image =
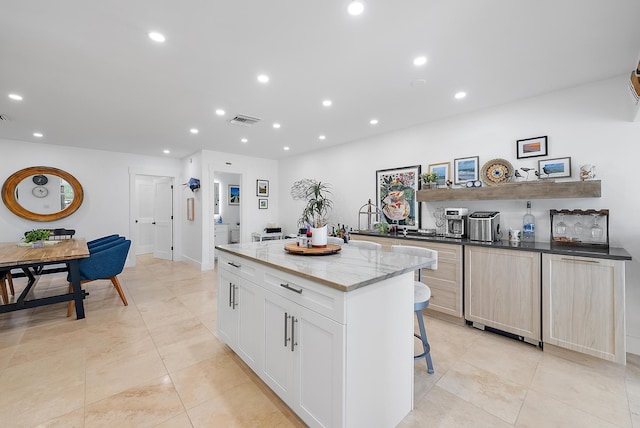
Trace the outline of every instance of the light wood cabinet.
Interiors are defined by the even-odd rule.
[[[486,326],[517,335],[530,342],[537,344],[541,341],[541,288],[540,273],[541,253],[534,252],[496,249],[472,246],[465,246],[465,319]]]
[[[463,246],[456,244],[447,244],[430,241],[423,241],[415,239],[407,239],[392,237],[384,237],[364,235],[352,235],[352,240],[363,240],[376,242],[382,245],[383,250],[391,251],[391,245],[406,245],[432,249],[438,251],[438,270],[422,269],[422,281],[430,287],[432,294],[429,306],[425,311],[429,312],[434,311],[462,319],[463,315],[463,262],[462,258]]]
[[[624,261],[548,254],[543,254],[543,341],[547,343],[623,364],[626,362],[624,300],[625,289],[624,284],[625,269]]]

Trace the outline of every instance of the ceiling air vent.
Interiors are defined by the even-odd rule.
[[[0,121],[8,121],[9,119],[6,115],[0,114]]]
[[[249,116],[239,114],[229,121],[229,123],[238,125],[247,126],[251,126],[261,121],[261,119]]]

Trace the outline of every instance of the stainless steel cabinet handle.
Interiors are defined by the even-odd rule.
[[[228,262],[228,264],[234,267],[239,268],[242,266],[233,262]]]
[[[303,290],[292,287],[288,284],[282,284],[281,282],[280,286],[291,291],[293,291],[299,294],[301,294]]]
[[[569,258],[564,258],[564,257],[560,260],[576,263],[592,263],[597,264],[601,263],[597,260],[587,260],[583,259],[577,260]]]
[[[232,308],[234,309],[238,306],[236,298],[236,292],[238,288],[239,287],[234,284],[233,287],[233,304]]]
[[[229,282],[229,307],[232,307],[232,288],[233,286],[231,282]]]
[[[287,312],[285,312],[284,315],[284,347],[286,348],[288,344],[289,339],[288,336],[287,326],[288,319],[289,317]]]
[[[297,342],[295,342],[295,323],[299,321],[292,316],[291,317],[291,351],[294,352],[294,349],[297,344]]]

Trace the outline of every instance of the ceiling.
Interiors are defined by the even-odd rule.
[[[366,0],[364,13],[357,17],[345,13],[349,0],[227,0],[111,0],[102,2],[81,0],[0,0],[0,115],[0,138],[159,156],[182,157],[203,149],[276,159],[320,149],[581,84],[626,74],[636,66],[640,49],[640,0],[561,0],[524,1],[520,0]],[[237,113],[262,119],[250,127],[228,123]],[[163,32],[167,39],[162,45],[149,39],[149,31]],[[427,56],[426,65],[414,66],[414,57]],[[267,85],[256,81],[261,72],[271,77]],[[10,92],[23,96],[22,102],[9,99]],[[463,90],[468,96],[460,101],[453,96]],[[218,117],[214,110],[223,108],[227,114]],[[333,102],[329,108],[321,104],[327,98]],[[377,126],[368,122],[376,117]]]

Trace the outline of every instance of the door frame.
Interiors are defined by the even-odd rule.
[[[136,257],[137,229],[135,221],[136,219],[136,203],[137,199],[136,182],[136,177],[139,175],[161,177],[165,177],[171,179],[173,183],[175,192],[175,185],[178,181],[178,172],[138,169],[140,168],[129,168],[129,234],[131,241],[131,248],[128,254],[127,266],[136,267]],[[180,261],[182,252],[181,243],[182,232],[181,227],[181,212],[178,208],[177,203],[177,199],[174,191],[174,195],[172,203],[173,207],[173,261]]]

